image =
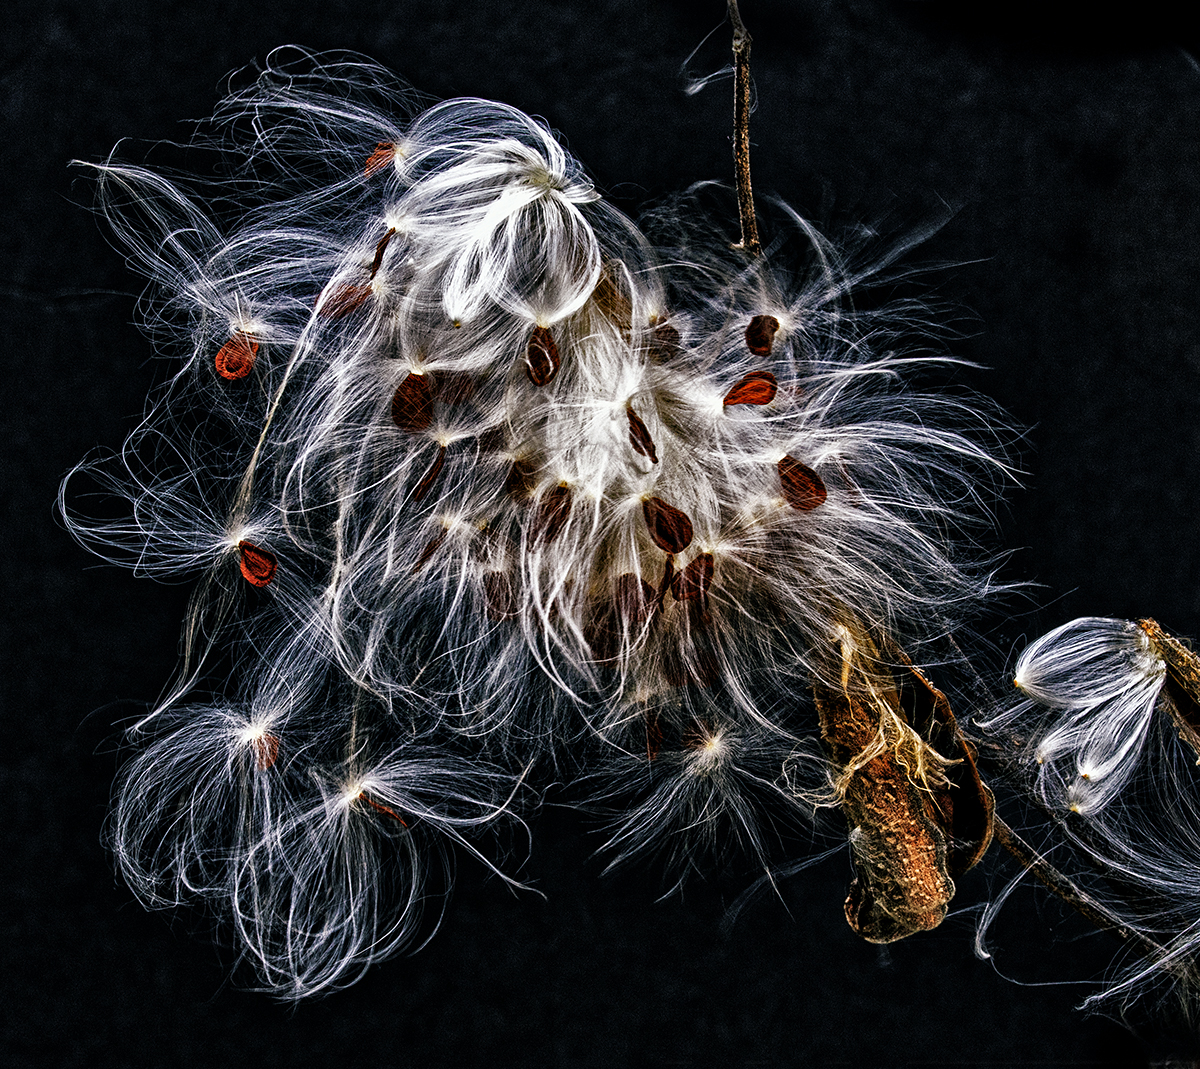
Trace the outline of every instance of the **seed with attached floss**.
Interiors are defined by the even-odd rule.
[[[248,583],[256,587],[264,587],[270,583],[274,577],[277,569],[277,560],[274,554],[246,540],[238,542],[240,572]]]
[[[278,755],[280,744],[279,738],[272,734],[265,733],[252,740],[256,759],[256,768],[260,771],[269,770],[276,762]]]
[[[238,380],[246,377],[253,368],[259,346],[258,341],[246,332],[237,332],[224,344],[215,357],[215,366],[218,373],[224,378],[230,380]]]
[[[564,483],[553,488],[544,495],[541,501],[534,521],[533,540],[551,543],[561,534],[566,525],[570,515],[572,504],[572,495],[569,487]]]
[[[350,283],[343,283],[337,287],[321,301],[317,310],[318,314],[328,319],[339,319],[347,316],[358,310],[372,295],[372,288],[368,285],[358,285]]]
[[[428,428],[433,420],[432,393],[430,384],[427,376],[414,373],[409,373],[396,389],[392,400],[391,413],[392,419],[396,426],[409,433],[417,433]]]
[[[391,142],[379,142],[375,149],[365,162],[364,167],[364,173],[367,178],[371,177],[383,170],[393,163],[395,156],[395,144]]]
[[[506,573],[499,571],[492,571],[485,574],[483,582],[487,613],[492,619],[501,620],[515,618],[518,614],[510,580]]]
[[[397,821],[404,827],[408,827],[407,823],[399,814],[389,807],[368,797],[365,791],[361,791],[358,796],[358,800],[363,801],[374,810],[388,816]]]
[[[525,357],[527,374],[531,382],[538,387],[543,387],[549,384],[557,375],[560,365],[560,358],[556,343],[548,328],[539,326],[534,329],[528,344]]]
[[[446,455],[446,446],[440,445],[438,453],[430,469],[418,484],[412,495],[412,500],[417,503],[423,500],[436,481],[442,470]]]
[[[767,405],[775,398],[777,391],[777,381],[774,375],[768,371],[760,370],[749,372],[731,387],[723,402],[725,406],[740,405]]]
[[[518,503],[523,505],[528,504],[537,485],[538,477],[538,470],[531,458],[519,457],[513,461],[507,476],[504,487],[505,493]]]
[[[396,232],[396,227],[391,227],[384,236],[377,244],[370,273],[370,278],[374,279],[382,263],[383,257],[387,247]]]
[[[788,455],[784,457],[777,463],[785,501],[793,508],[802,511],[810,511],[825,503],[827,496],[826,486],[818,473],[803,463]]]
[[[769,315],[756,315],[751,320],[745,331],[745,341],[750,352],[760,356],[767,355],[771,352],[774,337],[780,326],[778,319]]]
[[[704,553],[699,555],[674,577],[671,583],[672,594],[678,601],[699,600],[703,601],[706,597],[713,578],[715,567],[714,556],[710,553]]]
[[[634,411],[631,405],[627,403],[626,410],[629,426],[631,445],[636,452],[650,458],[653,463],[658,463],[656,448],[648,429],[643,421]]]
[[[657,497],[651,497],[643,500],[643,512],[646,523],[652,538],[659,547],[669,554],[678,554],[688,547],[693,537],[693,524],[685,513]]]
[[[447,531],[443,528],[423,549],[412,571],[414,575],[418,573],[438,551],[446,540]]]

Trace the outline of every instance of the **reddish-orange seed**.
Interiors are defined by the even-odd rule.
[[[424,499],[442,471],[446,455],[446,446],[440,445],[438,454],[429,470],[415,489],[412,496],[413,502],[419,502]]]
[[[561,534],[568,521],[572,506],[572,496],[569,486],[564,483],[553,488],[542,497],[534,522],[533,540],[551,543]]]
[[[655,445],[647,427],[640,417],[634,411],[631,404],[627,404],[626,411],[629,425],[630,441],[633,448],[637,453],[649,457],[653,463],[657,463],[658,459]]]
[[[246,540],[238,542],[240,572],[248,583],[256,587],[264,587],[270,583],[274,577],[277,569],[277,560],[274,554]]]
[[[731,387],[723,402],[725,406],[748,404],[753,405],[767,405],[775,398],[777,391],[777,380],[770,371],[751,371]]]
[[[693,524],[685,513],[657,497],[650,497],[643,501],[644,518],[652,538],[659,547],[669,554],[678,554],[688,547],[693,537]]]
[[[230,380],[238,380],[248,376],[254,365],[259,344],[249,333],[237,332],[224,344],[215,356],[215,366],[218,373],[224,378]]]
[[[679,601],[698,600],[702,601],[706,598],[713,578],[715,567],[714,556],[709,553],[703,553],[694,558],[671,582],[672,595]]]
[[[756,315],[751,320],[745,331],[745,341],[750,352],[760,356],[767,355],[771,352],[774,337],[780,326],[778,319],[769,315]]]
[[[370,273],[370,278],[374,279],[382,263],[383,257],[387,247],[396,232],[396,227],[391,227],[384,236],[377,244]]]
[[[788,455],[783,457],[778,464],[781,483],[785,499],[792,508],[802,511],[814,510],[825,502],[827,497],[827,489],[819,474],[803,463]]]
[[[395,144],[391,142],[379,142],[375,149],[365,162],[364,169],[365,176],[369,178],[383,170],[393,163],[395,156]]]
[[[252,740],[256,759],[256,768],[260,771],[265,771],[273,767],[277,760],[280,744],[279,738],[272,734],[264,734]]]
[[[397,388],[393,396],[391,411],[391,417],[396,426],[409,433],[418,433],[427,429],[433,421],[432,392],[428,376],[409,373]]]
[[[560,358],[556,343],[548,328],[539,326],[534,329],[525,354],[527,376],[536,387],[543,387],[549,384],[557,375],[560,365]]]
[[[365,791],[361,791],[358,796],[358,800],[364,801],[369,806],[378,812],[388,816],[397,821],[404,827],[408,827],[407,822],[395,811],[389,807],[368,797]]]
[[[342,283],[321,300],[317,310],[318,314],[328,319],[340,319],[357,311],[372,295],[372,288],[368,285],[358,285],[350,283]]]

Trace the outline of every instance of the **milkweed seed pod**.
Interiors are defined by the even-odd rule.
[[[968,396],[919,392],[911,376],[953,362],[928,351],[928,314],[914,302],[855,312],[851,292],[891,280],[894,256],[848,258],[786,207],[777,249],[753,263],[730,251],[687,197],[661,250],[607,203],[544,125],[501,103],[453,99],[412,116],[411,94],[372,66],[275,55],[262,76],[219,106],[211,135],[235,173],[221,197],[115,161],[96,167],[101,210],[155,285],[147,301],[158,337],[185,336],[181,364],[119,456],[77,469],[131,505],[127,520],[91,522],[62,507],[80,540],[146,574],[197,578],[180,676],[163,703],[131,733],[145,747],[118,784],[112,847],[134,890],[155,906],[198,896],[233,927],[266,986],[292,997],[336,986],[415,938],[425,859],[457,845],[479,854],[475,836],[514,809],[517,785],[546,758],[578,779],[580,801],[620,799],[610,846],[619,860],[654,848],[693,868],[697,846],[723,837],[764,861],[772,823],[803,819],[832,776],[816,747],[808,686],[842,687],[846,629],[886,652],[858,674],[908,667],[960,623],[993,585],[962,533],[981,520],[1007,470],[994,413]],[[230,656],[229,701],[193,698],[214,658]]]
[[[1058,867],[1069,870],[1072,881],[1127,939],[1130,950],[1105,987],[1084,1004],[1130,1002],[1174,990],[1186,1015],[1195,1014],[1200,921],[1195,874],[1200,860],[1200,660],[1188,645],[1166,633],[1156,622],[1081,617],[1037,639],[1019,658],[1015,673],[1017,700],[982,726],[1013,758],[1012,778],[1054,819],[1047,841]]]

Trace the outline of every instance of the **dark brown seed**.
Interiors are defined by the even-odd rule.
[[[259,771],[265,771],[271,768],[276,762],[278,756],[280,741],[275,735],[265,733],[253,740],[256,759],[256,766]]]
[[[484,590],[488,616],[496,620],[511,619],[518,615],[510,580],[506,573],[499,571],[491,571],[484,575]]]
[[[620,269],[612,265],[606,265],[596,285],[591,298],[595,303],[599,311],[623,333],[628,334],[631,328],[631,301],[613,280],[612,273]]]
[[[811,511],[824,503],[827,497],[826,487],[820,476],[811,468],[790,456],[785,456],[779,461],[778,466],[784,497],[792,508],[802,511]]]
[[[630,438],[631,445],[636,452],[650,458],[653,464],[658,462],[656,448],[648,429],[643,421],[634,411],[631,405],[627,404],[626,412],[629,424]]]
[[[253,368],[259,344],[251,335],[239,331],[233,335],[216,354],[215,365],[217,371],[224,379],[235,380],[245,378]]]
[[[349,315],[358,310],[372,295],[372,288],[368,285],[361,285],[342,283],[320,301],[317,311],[322,316],[328,319],[339,319]]]
[[[588,622],[585,626],[585,638],[595,659],[601,663],[615,661],[619,655],[625,634],[639,632],[653,614],[656,598],[653,588],[636,574],[626,573],[616,578],[612,598],[602,598],[590,607]]]
[[[507,435],[503,425],[494,425],[481,432],[477,439],[477,449],[483,453],[490,453],[499,452],[507,447]]]
[[[443,528],[423,549],[411,573],[416,575],[432,558],[441,547],[445,540],[448,532]]]
[[[419,502],[424,499],[440,474],[444,464],[446,453],[446,447],[441,445],[434,462],[429,470],[415,489],[412,495],[413,502]]]
[[[747,346],[750,352],[758,356],[768,355],[771,351],[774,337],[780,326],[778,319],[768,315],[756,315],[751,320],[745,332],[745,338]]]
[[[616,578],[614,585],[614,602],[620,619],[629,625],[631,629],[640,629],[648,620],[653,610],[655,601],[655,592],[652,586],[639,576],[633,573],[625,573]]]
[[[390,166],[395,159],[395,144],[390,142],[379,142],[374,151],[367,159],[364,166],[364,175],[369,178]]]
[[[667,321],[659,323],[656,319],[652,319],[650,324],[654,327],[650,347],[650,355],[652,359],[661,360],[667,360],[676,356],[681,348],[681,337],[679,331]]]
[[[532,540],[551,543],[561,534],[566,525],[570,515],[572,504],[571,492],[567,484],[560,484],[543,495],[538,508],[534,522]]]
[[[433,394],[436,400],[450,406],[466,403],[474,395],[475,385],[473,377],[466,372],[444,371],[431,372]]]
[[[534,329],[526,351],[527,374],[531,382],[538,387],[543,387],[549,384],[557,375],[560,365],[560,359],[556,343],[548,328],[539,326]]]
[[[396,426],[409,433],[418,433],[428,428],[433,420],[432,393],[428,376],[414,373],[409,373],[396,389],[392,400],[391,413],[392,419]]]
[[[246,540],[238,542],[240,572],[248,583],[256,587],[264,587],[270,583],[274,577],[277,569],[277,561],[274,554]]]
[[[519,457],[513,461],[505,482],[504,491],[519,504],[528,504],[537,485],[538,479],[538,470],[531,458]]]
[[[775,397],[777,392],[777,380],[770,371],[753,371],[743,376],[730,390],[723,401],[725,406],[748,404],[753,405],[768,405]]]
[[[649,497],[643,503],[643,510],[646,523],[652,538],[659,547],[669,554],[681,553],[689,545],[693,537],[693,529],[692,522],[686,514],[657,497]]]
[[[672,580],[671,589],[673,595],[678,601],[702,600],[706,598],[713,578],[715,567],[714,556],[708,552],[697,556]]]
[[[392,226],[377,244],[370,273],[370,278],[374,279],[382,263],[383,257],[387,247],[396,232],[396,228]]]

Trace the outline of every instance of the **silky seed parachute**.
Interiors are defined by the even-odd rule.
[[[682,872],[700,867],[704,852],[744,851],[761,866],[817,804],[846,805],[859,875],[846,916],[868,938],[886,941],[941,921],[957,875],[979,859],[990,834],[990,799],[944,698],[918,667],[994,588],[969,535],[1009,475],[995,413],[964,394],[919,392],[913,375],[953,362],[931,350],[927,312],[915,301],[856,311],[851,294],[903,275],[892,266],[904,243],[875,258],[839,250],[785,205],[769,252],[750,259],[717,234],[692,193],[652,217],[654,240],[608,204],[544,125],[501,103],[453,99],[414,114],[412,93],[369,64],[281,51],[253,83],[223,101],[206,135],[236,167],[221,196],[113,159],[95,167],[100,209],[147,276],[154,334],[172,342],[177,368],[119,455],[82,463],[64,483],[62,507],[71,529],[89,548],[147,575],[196,579],[181,672],[159,705],[129,732],[138,749],[118,783],[109,839],[122,874],[147,905],[204,904],[234,937],[266,988],[293,999],[350,983],[373,961],[419,942],[424,899],[448,885],[452,849],[491,861],[483,835],[521,813],[540,775],[573,781],[576,801],[608,813],[614,860],[657,851]],[[129,503],[121,520],[88,520],[70,502],[84,478]],[[901,859],[884,844],[901,825],[912,849]]]

